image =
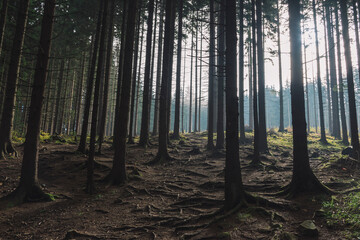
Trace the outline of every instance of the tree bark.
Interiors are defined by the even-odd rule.
[[[237,80],[236,71],[236,45],[237,47],[236,38],[236,0],[226,0],[226,149],[225,172],[225,209],[229,210],[237,206],[244,201],[244,195],[239,157],[238,116]]]
[[[134,39],[136,24],[137,9],[138,1],[134,0],[135,1],[130,1],[128,7],[127,22],[125,42],[123,42],[125,52],[124,53],[124,64],[123,69],[128,69],[131,71],[123,71],[118,73],[123,75],[123,80],[121,93],[120,108],[117,108],[118,113],[115,122],[116,127],[114,134],[114,143],[115,149],[113,163],[113,167],[108,178],[113,184],[119,184],[123,183],[127,180],[125,164],[126,158],[126,139],[128,131],[128,127],[130,104],[130,96],[132,83],[132,79],[133,55]]]
[[[281,46],[281,42],[280,23],[280,16],[279,11],[280,13],[279,1],[281,0],[277,0],[277,16],[276,20],[277,28],[277,40],[278,50],[279,70],[279,85],[280,91],[279,89],[280,107],[280,117],[279,132],[284,132],[284,106],[283,93],[282,66]]]
[[[257,18],[256,16],[257,24],[257,47],[258,69],[258,97],[259,105],[258,103],[259,119],[259,128],[258,136],[259,140],[259,152],[267,152],[268,150],[267,142],[266,119],[265,95],[265,73],[264,54],[263,43],[262,8],[262,0],[256,0],[256,12]]]
[[[354,83],[353,70],[351,56],[350,44],[348,24],[347,8],[346,1],[340,0],[340,6],[342,27],[342,31],[344,46],[344,52],[346,64],[347,76],[348,98],[349,102],[350,122],[351,145],[352,145],[355,155],[359,156],[360,144],[359,146],[358,129],[357,119],[356,106],[356,101],[354,87]]]
[[[315,41],[316,49],[317,69],[317,85],[318,89],[319,107],[320,123],[320,127],[321,135],[320,142],[325,143],[327,143],[325,132],[324,112],[323,107],[322,88],[321,78],[320,65],[319,43],[318,38],[317,19],[316,9],[316,5],[315,0],[312,1],[313,14],[315,30]]]
[[[96,64],[96,61],[98,53],[101,27],[102,11],[103,10],[99,10],[97,25],[92,55],[91,64],[90,66],[86,92],[85,98],[85,102],[81,133],[80,140],[78,148],[78,152],[85,153],[86,149],[86,143],[88,128],[90,112],[90,108],[91,104],[92,94],[94,86],[94,80]],[[101,1],[100,6],[100,8],[103,8],[103,1]]]
[[[244,2],[241,0],[239,2],[239,16],[240,20],[239,47],[239,115],[240,113],[239,118],[240,138],[240,142],[245,142],[246,139],[245,134],[245,129],[244,108],[244,22],[243,24],[244,16]]]
[[[42,21],[40,37],[40,42],[37,57],[36,68],[34,76],[34,84],[32,92],[28,123],[29,125],[26,135],[26,140],[24,144],[24,154],[22,164],[20,182],[18,187],[14,192],[9,195],[12,204],[18,204],[30,200],[32,201],[37,200],[50,200],[50,197],[43,192],[40,187],[38,181],[38,150],[41,119],[42,107],[44,96],[48,64],[49,59],[53,24],[55,5],[55,0],[46,0],[44,7],[44,15]]]
[[[181,88],[180,90],[181,80],[181,76],[182,46],[182,31],[183,11],[183,0],[179,0],[178,13],[178,31],[177,58],[177,64],[176,85],[175,107],[174,133],[173,136],[174,139],[179,139],[180,137],[180,133],[179,135],[180,129],[180,96]]]
[[[149,126],[150,114],[149,103],[151,100],[150,95],[151,97],[150,90],[150,80],[151,60],[152,40],[153,22],[154,0],[150,0],[148,4],[148,10],[147,27],[146,48],[145,71],[144,82],[143,95],[142,114],[141,125],[139,145],[145,147],[149,144]]]
[[[8,8],[8,4],[9,0],[3,0],[2,3],[2,8],[0,14],[0,56],[2,53],[2,48],[4,36],[6,23],[7,14]]]
[[[12,130],[14,115],[14,109],[16,100],[17,84],[19,76],[19,70],[26,27],[28,16],[29,0],[20,0],[18,8],[18,14],[16,22],[16,26],[13,40],[13,44],[10,55],[10,61],[7,78],[4,103],[3,110],[0,127],[0,157],[4,157],[4,154],[10,154],[14,153],[17,157],[17,153],[13,146],[12,141]]]
[[[210,36],[209,57],[209,72],[208,103],[208,138],[207,149],[211,151],[214,147],[213,139],[214,119],[214,92],[215,62],[215,28],[214,13],[215,15],[214,8],[214,0],[210,0]]]

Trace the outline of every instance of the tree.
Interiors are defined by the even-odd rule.
[[[341,115],[342,135],[342,142],[346,145],[350,144],[349,143],[348,138],[348,133],[346,119],[345,110],[344,89],[343,84],[344,86],[343,79],[343,75],[341,58],[340,35],[338,9],[338,5],[336,4],[335,8],[336,28],[337,55],[338,65],[338,77],[339,83],[340,111]]]
[[[268,151],[267,141],[266,122],[265,94],[265,75],[264,52],[263,46],[262,13],[262,0],[256,0],[256,13],[257,47],[258,69],[258,103],[259,101],[258,107],[259,115],[258,130],[259,151],[264,152]]]
[[[347,9],[346,1],[339,0],[340,4],[340,9],[341,13],[342,31],[344,47],[344,52],[346,64],[347,78],[347,83],[349,104],[350,120],[350,127],[351,143],[354,152],[356,156],[359,156],[360,147],[359,143],[358,132],[357,118],[356,107],[354,87],[354,82],[352,62],[351,57],[350,42],[349,37]]]
[[[239,156],[238,118],[238,101],[237,97],[236,54],[236,0],[226,0],[226,149],[225,172],[225,210],[229,210],[237,206],[245,201],[245,193],[243,188]]]
[[[158,162],[162,162],[171,159],[169,155],[167,147],[168,139],[168,112],[170,107],[168,103],[169,94],[170,96],[168,85],[171,78],[171,61],[174,45],[174,35],[175,15],[176,5],[174,1],[170,0],[166,0],[165,23],[165,31],[163,53],[163,60],[162,77],[160,95],[159,123],[160,128],[159,129],[159,142],[158,151],[157,155],[153,161],[154,163]]]
[[[130,1],[128,7],[127,22],[125,42],[123,42],[125,51],[124,54],[124,64],[123,69],[130,69],[130,71],[123,71],[118,73],[123,75],[123,80],[121,93],[120,108],[116,109],[118,113],[115,122],[116,126],[114,134],[114,145],[115,149],[113,163],[113,167],[108,177],[112,184],[119,184],[123,183],[127,180],[125,164],[126,158],[126,139],[128,132],[128,127],[130,104],[130,100],[131,86],[132,80],[133,55],[134,39],[136,24],[136,20],[138,0]]]
[[[101,110],[102,110],[101,115],[100,124],[99,128],[100,128],[98,152],[101,153],[102,146],[103,140],[104,142],[105,128],[106,120],[108,105],[109,83],[112,63],[113,39],[113,31],[115,7],[115,0],[111,0],[109,6],[110,6],[110,10],[109,15],[110,13],[108,28],[107,44],[106,63],[105,72],[104,87],[103,104]]]
[[[4,36],[5,29],[6,23],[7,14],[8,8],[8,0],[3,0],[2,3],[2,8],[0,14],[0,56],[2,52],[2,47]]]
[[[280,13],[279,0],[277,0],[277,15],[276,19],[277,29],[278,51],[279,69],[279,87],[280,109],[280,117],[279,132],[284,132],[284,106],[283,93],[282,66],[281,47],[281,41],[280,36],[281,38],[280,27]]]
[[[218,95],[217,128],[217,132],[216,149],[220,149],[224,148],[224,113],[223,109],[224,105],[224,94],[225,62],[225,4],[226,4],[225,0],[220,1],[220,11],[218,25],[218,60],[217,64],[218,72],[217,70],[218,90]]]
[[[149,105],[151,100],[150,87],[150,80],[151,58],[152,40],[153,22],[154,0],[150,0],[148,4],[148,8],[147,29],[146,48],[145,73],[144,80],[143,97],[142,112],[141,127],[139,145],[145,147],[147,147],[149,139],[149,124],[150,116],[149,112],[150,110]]]
[[[208,138],[207,149],[210,150],[214,148],[213,138],[214,118],[214,80],[215,74],[214,70],[215,66],[215,28],[214,13],[215,15],[214,8],[214,0],[210,0],[210,36],[209,57],[209,74],[208,105]]]
[[[100,85],[105,58],[105,44],[107,29],[107,19],[109,8],[109,0],[104,0],[102,5],[99,10],[103,12],[102,15],[101,31],[100,40],[99,45],[100,43],[98,58],[97,70],[96,75],[95,86],[92,115],[91,124],[90,140],[88,160],[87,165],[88,169],[87,174],[87,180],[86,187],[85,191],[90,194],[93,194],[95,190],[93,176],[94,167],[95,147],[97,132],[97,128],[99,107],[100,89]]]
[[[291,102],[292,114],[293,136],[293,173],[291,183],[286,187],[284,189],[283,193],[287,194],[290,198],[301,192],[323,192],[330,193],[330,190],[320,183],[320,182],[313,173],[310,167],[307,144],[307,138],[305,114],[304,92],[302,63],[301,34],[301,29],[300,25],[301,19],[300,8],[300,0],[288,1],[289,13],[289,18],[291,61]]]
[[[3,111],[1,120],[0,129],[1,134],[0,137],[0,157],[4,157],[4,154],[10,154],[14,153],[17,157],[17,152],[13,146],[12,141],[12,128],[14,116],[14,111],[19,74],[20,60],[22,53],[24,38],[28,16],[29,0],[20,0],[18,7],[18,9],[15,32],[13,40],[13,44],[10,55],[10,62],[8,70],[8,74],[7,78]]]
[[[78,148],[78,152],[85,153],[86,149],[86,141],[88,129],[89,118],[90,114],[90,110],[92,95],[94,84],[94,80],[96,64],[96,61],[98,53],[100,36],[101,27],[102,11],[99,10],[95,35],[95,38],[93,48],[91,63],[89,71],[89,76],[88,76],[86,92],[85,100],[85,104],[83,117],[81,134]]]
[[[246,138],[245,135],[245,129],[244,108],[244,26],[243,22],[244,14],[244,2],[241,0],[239,2],[239,16],[240,20],[239,47],[239,114],[240,112],[239,118],[240,138],[240,142],[244,142]]]
[[[175,107],[175,112],[174,131],[173,138],[175,139],[179,139],[180,135],[179,136],[180,126],[180,94],[181,88],[180,90],[181,80],[181,68],[182,38],[183,33],[182,32],[183,11],[183,0],[179,0],[178,13],[178,34],[177,55],[177,65],[176,82],[176,86]]]
[[[51,40],[55,7],[55,0],[45,0],[44,13],[41,26],[40,40],[38,49],[36,67],[34,77],[34,81],[29,112],[28,127],[26,135],[26,140],[24,144],[24,152],[22,164],[20,182],[18,187],[9,195],[2,200],[9,201],[13,204],[18,204],[25,201],[44,200],[50,200],[49,195],[45,194],[38,183],[38,149],[41,120],[42,106],[44,97],[44,93],[50,52]]]
[[[329,3],[325,3],[325,8],[327,25],[328,45],[329,52],[330,72],[330,81],[331,91],[332,109],[333,131],[332,133],[335,138],[339,139],[341,138],[340,133],[339,110],[338,103],[338,96],[337,79],[336,72],[335,51],[334,37],[333,35],[332,26],[330,17],[331,13],[330,10]]]
[[[319,44],[318,37],[317,20],[316,7],[315,0],[313,0],[312,3],[314,21],[315,31],[315,40],[316,50],[317,70],[317,82],[318,92],[319,104],[320,124],[321,136],[320,141],[323,143],[327,143],[325,132],[324,114],[323,105],[321,77],[320,67],[320,63]]]

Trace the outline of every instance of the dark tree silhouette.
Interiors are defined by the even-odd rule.
[[[323,143],[327,143],[325,132],[324,112],[323,107],[322,88],[321,80],[320,63],[319,44],[318,37],[317,18],[316,9],[316,5],[315,0],[313,0],[312,3],[313,14],[315,30],[315,40],[316,50],[317,70],[317,83],[318,91],[319,105],[320,125],[321,136],[320,141]]]
[[[305,114],[304,91],[303,80],[302,60],[301,37],[301,29],[300,25],[301,19],[300,8],[300,0],[288,1],[289,13],[289,19],[291,59],[291,103],[292,113],[293,135],[293,174],[291,182],[284,190],[283,193],[287,194],[290,198],[301,192],[323,192],[330,193],[330,190],[320,183],[320,182],[313,173],[310,167],[308,154],[306,125]]]
[[[45,0],[44,13],[41,26],[40,40],[38,49],[36,67],[34,77],[34,83],[31,96],[31,100],[29,112],[28,126],[26,136],[26,140],[24,144],[24,152],[22,164],[20,182],[18,187],[9,195],[1,200],[7,202],[9,201],[13,204],[18,204],[25,201],[46,200],[50,200],[49,196],[43,192],[39,185],[38,178],[38,151],[40,128],[41,123],[42,107],[44,97],[44,93],[51,45],[54,14],[55,8],[55,0]],[[0,208],[7,206],[0,203]]]
[[[283,91],[283,87],[282,70],[282,66],[281,47],[281,42],[280,23],[280,12],[279,1],[281,0],[277,0],[277,15],[276,19],[277,29],[278,52],[279,68],[279,88],[280,110],[280,115],[279,132],[284,132],[284,108]]]
[[[174,129],[173,138],[175,139],[179,139],[180,135],[179,136],[180,128],[180,94],[181,88],[180,90],[181,80],[181,64],[182,58],[181,60],[182,50],[182,35],[183,35],[182,31],[183,11],[183,0],[179,0],[178,13],[178,34],[177,55],[177,63],[176,82],[176,86],[175,107],[175,112]]]
[[[355,155],[359,156],[360,144],[359,146],[358,129],[357,118],[356,107],[356,103],[354,87],[354,80],[352,63],[351,56],[350,44],[349,35],[347,9],[346,1],[339,0],[340,4],[341,17],[342,27],[342,31],[344,46],[344,53],[346,62],[347,80],[348,96],[349,102],[350,122],[350,126],[351,144],[353,148]]]
[[[150,109],[149,107],[151,99],[150,88],[150,81],[151,59],[152,40],[153,22],[154,0],[150,0],[148,4],[148,8],[147,29],[146,46],[146,50],[145,71],[144,82],[143,95],[142,114],[141,125],[139,145],[145,147],[147,147],[149,140],[149,133]]]
[[[0,56],[2,52],[2,48],[3,42],[5,29],[6,23],[7,14],[8,8],[8,4],[9,0],[3,0],[2,3],[2,8],[0,14]]]
[[[8,74],[6,84],[4,105],[3,106],[3,110],[0,127],[0,158],[5,156],[3,154],[10,154],[14,153],[17,157],[17,152],[13,146],[12,141],[12,128],[14,116],[14,110],[15,104],[20,63],[20,59],[21,57],[28,16],[29,0],[20,0],[19,2],[18,9],[15,32],[14,34],[13,43],[10,55],[10,62],[8,70]]]

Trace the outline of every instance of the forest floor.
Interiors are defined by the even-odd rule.
[[[292,167],[291,133],[280,134],[270,130],[268,138],[270,153],[262,156],[263,166],[256,168],[250,167],[252,149],[251,142],[240,146],[240,153],[243,181],[247,191],[252,194],[264,197],[278,205],[260,206],[250,205],[222,218],[208,216],[222,207],[224,196],[224,171],[225,151],[205,151],[206,133],[190,134],[184,135],[181,141],[174,141],[168,152],[176,159],[167,163],[156,165],[147,165],[156,156],[157,146],[153,145],[145,150],[135,145],[128,145],[127,171],[129,178],[128,184],[121,186],[110,186],[100,181],[109,173],[112,163],[113,152],[109,142],[105,145],[103,153],[97,156],[95,173],[97,192],[93,195],[86,194],[83,189],[86,181],[86,171],[85,167],[86,155],[75,153],[77,146],[73,143],[42,143],[40,148],[39,167],[39,180],[46,192],[51,194],[57,199],[51,202],[29,203],[7,209],[0,213],[0,239],[163,239],[337,239],[354,238],[353,225],[329,220],[322,209],[325,201],[330,206],[344,195],[328,196],[302,195],[290,200],[280,197],[272,197],[267,193],[274,193],[291,181]],[[312,135],[309,139],[309,152],[312,169],[322,182],[333,189],[338,191],[356,187],[360,179],[356,161],[340,155],[343,148],[338,141],[332,140],[330,145],[324,146],[318,143],[318,135]],[[18,183],[22,157],[0,160],[0,198],[14,190]],[[306,232],[300,229],[300,225],[306,220],[313,220],[318,230],[318,236],[305,236]],[[22,146],[16,147],[21,152]]]

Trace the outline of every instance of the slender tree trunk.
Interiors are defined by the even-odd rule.
[[[325,7],[323,7],[324,32],[325,42],[325,56],[326,72],[326,76],[327,94],[328,109],[329,127],[329,131],[332,136],[333,128],[333,123],[331,115],[332,111],[331,104],[331,95],[329,77],[330,79],[329,72],[329,68],[328,51],[328,47],[327,49],[328,43],[327,32],[325,16]]]
[[[134,129],[134,136],[136,136],[138,132],[138,109],[139,101],[140,83],[141,74],[142,62],[143,42],[144,28],[144,24],[143,22],[142,28],[141,41],[140,52],[140,56],[138,74],[136,94],[135,112]]]
[[[136,90],[137,68],[138,59],[139,53],[140,31],[140,19],[141,15],[139,14],[138,13],[136,40],[134,52],[134,59],[133,76],[131,100],[130,118],[129,129],[129,134],[128,143],[130,144],[134,144],[134,118],[135,106]]]
[[[337,55],[338,65],[338,76],[339,84],[340,110],[341,116],[342,136],[342,141],[345,145],[349,145],[349,144],[346,119],[345,108],[344,89],[343,84],[342,65],[341,58],[340,35],[339,20],[338,5],[336,5],[335,8],[336,28]],[[356,2],[354,1],[353,1],[353,5]],[[354,5],[352,6],[355,7]]]
[[[4,37],[6,22],[8,8],[8,4],[9,0],[2,0],[2,8],[0,14],[0,55],[1,57],[3,41]]]
[[[75,96],[74,96],[75,78],[75,70],[73,73],[73,76],[71,80],[71,89],[69,95],[68,115],[67,120],[67,126],[66,131],[67,135],[69,135],[71,134],[70,129],[71,131],[71,119],[73,114],[72,114],[74,107],[73,109],[73,104]]]
[[[102,144],[104,140],[105,131],[106,119],[108,107],[108,106],[109,84],[111,71],[112,62],[113,40],[113,28],[114,22],[115,4],[115,0],[110,0],[110,5],[109,3],[110,9],[109,13],[110,15],[107,36],[107,44],[106,63],[105,72],[104,87],[104,91],[102,111],[100,123],[100,128],[99,141],[98,152],[101,153],[102,148]]]
[[[310,167],[308,154],[305,112],[303,77],[302,63],[301,34],[300,21],[301,23],[300,4],[300,0],[288,1],[289,11],[289,19],[291,59],[291,99],[293,130],[293,173],[292,180],[284,192],[288,194],[290,198],[300,192],[312,192],[316,191],[329,192],[327,188],[321,184],[312,171]]]
[[[353,11],[354,22],[355,30],[356,49],[357,57],[357,62],[359,75],[360,77],[360,46],[359,33],[358,16],[357,10],[356,8],[356,4],[355,0],[352,1]]]
[[[249,64],[249,128],[253,130],[254,128],[254,119],[253,108],[254,110],[253,103],[253,74],[252,70],[253,70],[252,64],[253,60],[252,51],[251,29],[252,28],[250,25],[248,33],[249,43],[249,48],[248,52],[249,60],[248,58]]]
[[[195,37],[195,77],[195,94],[194,98],[195,102],[194,109],[194,132],[197,132],[198,130],[197,124],[198,122],[197,118],[198,116],[198,38],[199,26],[198,22],[199,16],[199,11],[197,11],[196,18]]]
[[[259,151],[264,152],[268,151],[267,141],[266,122],[266,118],[265,95],[265,72],[264,55],[263,42],[262,9],[262,0],[256,0],[257,30],[257,46],[258,68],[258,97],[259,105],[258,103],[259,119],[259,130],[258,134],[259,140]]]
[[[203,27],[203,23],[201,20],[200,27],[200,36],[201,34],[200,43],[200,59],[199,76],[199,106],[198,113],[199,111],[198,124],[198,129],[201,133],[201,112],[202,94],[202,72],[203,54],[203,50],[202,52],[203,46],[203,33],[202,31]]]
[[[85,99],[84,113],[83,116],[82,127],[80,141],[78,148],[78,152],[85,153],[86,149],[86,141],[88,129],[90,110],[92,95],[93,90],[94,86],[94,80],[96,64],[96,61],[98,53],[100,36],[101,26],[102,10],[99,10],[97,25],[92,55],[91,64],[90,66],[86,92]],[[100,8],[102,8],[102,4],[100,4]]]
[[[210,36],[209,57],[209,87],[208,92],[209,90],[208,101],[208,138],[207,149],[210,150],[214,148],[213,138],[214,118],[214,92],[215,62],[215,24],[214,13],[215,15],[214,8],[214,0],[210,0]]]
[[[240,142],[244,142],[246,140],[245,133],[245,129],[244,108],[244,26],[243,22],[244,16],[244,2],[241,0],[239,2],[239,16],[240,20],[239,47],[239,115],[240,113],[239,118],[240,138]]]
[[[174,131],[173,138],[178,140],[180,136],[179,131],[180,133],[180,96],[181,88],[180,90],[181,80],[181,67],[182,39],[182,25],[183,17],[182,19],[183,11],[183,0],[179,0],[178,13],[178,35],[177,56],[177,65],[176,86],[175,107],[175,112]]]
[[[29,0],[20,0],[18,8],[18,14],[16,24],[15,34],[14,35],[13,44],[10,55],[10,62],[8,72],[5,92],[6,92],[0,128],[1,135],[0,136],[0,155],[9,154],[13,153],[17,156],[17,153],[13,146],[12,141],[12,134],[11,132],[13,124],[14,114],[14,110],[16,99],[17,86],[19,71],[20,61],[22,53],[22,49],[23,45],[26,26],[28,16]]]
[[[190,92],[189,109],[189,128],[188,132],[191,133],[192,131],[192,105],[193,101],[192,97],[193,89],[193,58],[194,40],[194,35],[195,34],[191,33],[191,60],[190,77]]]
[[[317,69],[317,85],[318,91],[319,105],[320,125],[321,136],[320,141],[323,143],[327,143],[325,132],[325,128],[324,113],[323,106],[322,89],[321,76],[320,67],[320,63],[319,44],[318,37],[317,20],[316,7],[315,0],[313,0],[312,5],[313,10],[313,14],[315,30],[315,41],[316,49]]]
[[[53,71],[52,69],[54,62],[53,60],[50,68],[49,66],[50,75],[47,75],[48,80],[48,86],[46,100],[45,110],[45,114],[43,122],[43,124],[42,128],[45,133],[48,129],[49,122],[48,121],[49,109],[52,90]]]
[[[158,44],[157,68],[156,81],[155,100],[154,113],[153,130],[152,134],[153,136],[158,135],[159,131],[159,109],[160,93],[161,73],[162,60],[163,48],[163,11],[163,5],[164,1],[160,0],[160,6],[161,4],[160,11],[160,18]]]
[[[174,45],[174,31],[175,19],[176,5],[175,1],[170,0],[166,0],[166,12],[164,44],[163,61],[162,78],[160,96],[159,122],[159,126],[163,126],[159,128],[159,144],[157,156],[154,160],[156,162],[161,162],[166,161],[170,158],[167,147],[168,141],[168,112],[170,108],[168,104],[168,99],[170,94],[169,89],[169,83],[171,80],[171,61]]]
[[[83,55],[81,68],[80,83],[78,90],[77,109],[78,109],[76,118],[75,129],[75,135],[76,137],[79,133],[80,129],[80,118],[82,110],[82,99],[83,85],[85,73],[85,65],[86,55],[84,51]]]
[[[34,76],[34,83],[31,100],[29,115],[29,126],[26,135],[26,140],[24,144],[24,154],[22,164],[20,182],[18,187],[14,192],[9,195],[11,204],[17,204],[25,201],[46,200],[50,200],[48,195],[45,194],[41,189],[38,182],[38,150],[42,108],[48,64],[49,60],[51,39],[55,6],[55,0],[46,0],[44,7],[44,15],[42,21],[40,37],[40,42],[37,57],[36,68]]]
[[[352,64],[351,55],[348,24],[347,8],[346,1],[340,0],[341,19],[342,25],[342,31],[344,46],[344,53],[346,62],[347,78],[348,95],[349,103],[350,120],[350,124],[351,144],[356,155],[359,156],[360,144],[359,146],[358,129],[357,119],[356,106],[356,101],[354,88],[354,84],[353,69]]]
[[[278,50],[279,70],[279,85],[280,91],[279,89],[280,107],[280,119],[279,132],[284,132],[284,106],[283,93],[282,66],[281,46],[281,42],[280,23],[280,16],[279,11],[280,13],[279,1],[281,0],[277,0],[277,16],[276,20],[277,28],[277,40]]]
[[[331,88],[332,108],[333,130],[333,135],[336,139],[340,139],[341,138],[340,131],[339,116],[338,101],[338,96],[337,79],[336,72],[335,51],[335,47],[332,28],[330,16],[330,9],[328,5],[325,5],[326,13],[327,28],[328,42],[329,53],[330,67],[330,84]]]
[[[64,90],[63,97],[60,96],[61,99],[62,97],[62,104],[60,99],[61,111],[59,115],[59,119],[57,132],[58,134],[62,134],[63,133],[64,125],[64,117],[66,108],[67,98],[67,92],[69,77],[70,67],[71,59],[69,59],[68,62],[66,73]],[[58,90],[61,91],[62,89]]]
[[[311,130],[310,127],[311,127],[310,120],[310,111],[309,100],[310,102],[309,93],[308,75],[307,68],[307,53],[305,39],[303,39],[304,57],[304,62],[305,74],[304,79],[305,77],[306,91],[306,95],[307,113],[307,130],[308,134],[309,134]]]
[[[107,18],[108,13],[109,9],[109,0],[104,0],[102,7],[100,7],[100,11],[102,11],[101,31],[99,45],[100,43],[99,50],[97,67],[96,78],[94,88],[94,95],[92,115],[91,124],[90,139],[89,152],[87,166],[87,178],[86,187],[85,191],[90,194],[93,194],[95,190],[94,181],[94,167],[95,147],[97,131],[98,117],[99,107],[100,87],[102,76],[103,69],[105,58],[105,48],[106,34],[108,29]]]
[[[186,44],[185,42],[185,47],[183,56],[184,60],[183,67],[183,79],[182,96],[182,107],[181,112],[182,110],[181,117],[181,125],[182,133],[185,133],[184,122],[184,114],[185,98],[185,90],[186,74],[186,48]]]
[[[225,65],[226,67],[225,60],[225,12],[226,0],[222,0],[220,3],[220,12],[218,20],[218,25],[217,27],[218,31],[217,35],[218,45],[217,49],[218,49],[217,75],[218,83],[218,96],[217,127],[217,134],[216,149],[220,149],[224,148],[224,111],[222,111],[224,104],[224,95]],[[242,45],[240,48],[240,53],[241,51]],[[241,66],[241,59],[240,61],[239,60]],[[241,79],[241,73],[240,76]]]
[[[152,40],[153,22],[154,0],[150,0],[148,4],[148,11],[147,26],[146,49],[145,71],[144,82],[143,97],[142,112],[141,127],[139,145],[145,147],[147,147],[149,140],[149,126],[150,114],[149,103],[151,100],[150,95],[151,97],[150,90],[150,80],[151,60]]]
[[[228,210],[232,209],[244,201],[245,194],[243,189],[241,171],[239,157],[238,119],[238,100],[237,96],[236,55],[236,0],[226,0],[226,149],[225,172],[225,209]]]
[[[257,83],[257,67],[256,52],[257,48],[256,39],[256,29],[255,8],[255,1],[257,0],[252,0],[252,39],[253,51],[252,58],[253,64],[252,62],[253,72],[253,100],[254,132],[254,157],[252,163],[252,164],[256,165],[260,163],[260,159],[259,138],[259,133],[258,112],[258,104]]]
[[[125,164],[126,158],[126,139],[128,131],[128,127],[130,104],[131,83],[133,79],[132,78],[132,71],[123,71],[123,80],[120,104],[120,108],[116,109],[119,113],[117,114],[118,118],[115,119],[115,123],[117,126],[115,129],[114,138],[115,154],[114,152],[113,167],[109,176],[113,184],[118,184],[123,183],[127,180]],[[133,59],[133,55],[134,39],[136,24],[137,9],[138,1],[134,0],[129,2],[129,7],[128,7],[126,35],[125,42],[123,43],[125,51],[124,54],[124,64],[123,69],[132,69]]]

